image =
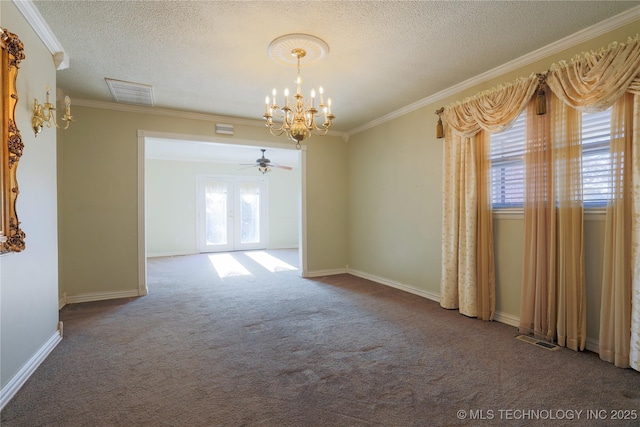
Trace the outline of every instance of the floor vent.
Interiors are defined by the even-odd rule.
[[[521,335],[517,335],[516,339],[550,350],[556,350],[559,348],[557,345],[544,341],[542,341],[538,339],[531,336]]]

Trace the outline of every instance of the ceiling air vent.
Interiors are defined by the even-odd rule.
[[[105,78],[107,84],[115,101],[119,103],[124,103],[145,106],[153,106],[153,99],[152,86],[148,85],[123,81]]]
[[[234,129],[233,125],[229,124],[219,124],[219,123],[215,125],[216,133],[221,134],[233,135],[234,133]]]

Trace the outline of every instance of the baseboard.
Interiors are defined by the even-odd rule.
[[[417,289],[409,285],[366,273],[358,270],[352,269],[348,269],[348,273],[371,281],[395,288],[438,302],[440,301],[439,295],[428,291]]]
[[[194,255],[198,254],[195,252],[155,252],[151,253],[147,253],[147,258],[168,257],[181,256]]]
[[[53,350],[62,339],[61,331],[57,330],[47,341],[27,362],[18,372],[0,391],[0,410],[2,410],[5,406],[15,395],[26,382],[39,366]]]
[[[494,317],[494,321],[495,321],[509,325],[517,328],[519,325],[520,318],[517,316],[502,312],[495,312]]]
[[[62,293],[64,294],[60,297],[58,306],[58,310],[61,310],[67,303],[67,297],[66,293]]]
[[[70,304],[87,302],[113,299],[126,298],[138,297],[139,293],[137,289],[135,290],[126,291],[106,292],[102,292],[82,294],[74,295],[66,297],[66,303]]]
[[[324,270],[308,271],[303,277],[309,278],[316,277],[328,276],[333,275],[344,274],[348,272],[346,268],[342,268],[338,269],[330,269]]]
[[[591,338],[587,337],[585,345],[585,349],[594,353],[599,354],[599,339]]]

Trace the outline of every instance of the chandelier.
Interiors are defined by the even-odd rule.
[[[290,34],[275,39],[269,46],[270,55],[275,60],[286,64],[295,61],[297,66],[296,91],[291,100],[288,87],[284,91],[284,106],[279,106],[277,100],[277,90],[273,89],[271,99],[268,95],[265,100],[265,113],[263,117],[272,135],[279,136],[283,134],[296,143],[296,148],[300,149],[302,140],[310,138],[312,134],[325,135],[328,131],[332,121],[335,117],[331,110],[331,98],[327,98],[325,103],[323,87],[319,87],[317,94],[315,89],[310,90],[310,100],[305,100],[302,94],[302,80],[300,72],[301,61],[305,58],[310,62],[324,56],[328,51],[328,47],[325,42],[316,37],[304,34]],[[282,123],[275,123],[274,118],[282,119]],[[316,106],[316,94],[319,95],[319,101]]]

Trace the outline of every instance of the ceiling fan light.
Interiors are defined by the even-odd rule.
[[[258,167],[258,170],[263,174],[267,173],[271,171],[271,167],[267,166],[262,166],[262,165]]]

